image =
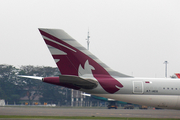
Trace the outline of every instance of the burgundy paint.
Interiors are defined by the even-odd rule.
[[[75,86],[71,84],[63,83],[60,82],[59,77],[45,77],[44,79],[43,77],[43,82],[49,83],[52,84],[61,86],[66,87],[77,90],[81,89],[80,88]]]
[[[98,63],[88,56],[74,47],[55,37],[41,30],[40,31],[43,36],[44,36],[62,44],[69,47],[70,48],[76,51],[77,52],[72,51],[65,47],[57,44],[53,42],[49,41],[45,39],[44,39],[47,45],[49,45],[67,53],[67,55],[53,55],[53,58],[56,59],[60,59],[60,61],[56,63],[62,75],[73,75],[78,76],[78,70],[80,64],[84,69],[84,65],[87,60],[88,60],[90,65],[92,65],[95,69],[96,70],[92,70],[93,75],[98,81],[103,88],[103,89],[109,93],[114,93],[118,91],[119,89],[116,87],[122,88],[123,86],[120,82],[115,79],[101,66]]]

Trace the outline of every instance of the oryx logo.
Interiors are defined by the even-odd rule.
[[[88,74],[88,77],[92,77],[91,76],[93,77],[92,70],[96,70],[95,69],[92,65],[90,65],[88,60],[87,59],[84,65],[84,70],[80,64],[79,67],[78,72],[78,76],[79,76],[83,75]]]
[[[121,89],[124,86],[121,83],[107,73],[105,74],[98,74],[98,71],[96,70],[97,66],[95,67],[94,67],[91,65],[90,65],[88,60],[86,60],[86,62],[84,64],[84,69],[80,64],[79,67],[78,71],[79,75],[79,76],[84,75],[88,75],[88,77],[92,77],[96,79],[99,82],[103,89],[109,93],[114,93]],[[103,69],[101,70],[105,72],[103,73],[107,72],[102,66]]]

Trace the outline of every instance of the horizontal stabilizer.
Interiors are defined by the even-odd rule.
[[[20,77],[33,79],[41,80],[42,82],[43,77],[31,76],[19,75],[17,76]]]
[[[71,84],[75,86],[79,87],[83,89],[92,89],[97,87],[98,83],[96,80],[90,79],[84,79],[80,77],[76,76],[62,75],[59,76],[60,83]]]
[[[98,86],[98,82],[96,80],[90,79],[84,79],[77,76],[63,75],[58,76],[60,77],[47,77],[43,78],[43,77],[32,76],[18,75],[18,77],[28,78],[33,79],[41,80],[41,81],[53,84],[61,85],[62,86],[66,85],[65,87],[71,86],[72,88],[72,86],[84,89],[92,89],[97,87]]]

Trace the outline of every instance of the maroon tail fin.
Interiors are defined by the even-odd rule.
[[[131,77],[115,71],[114,71],[108,67],[108,66],[103,63],[96,57],[92,54],[64,31],[59,29],[39,29],[40,32],[52,55],[52,56],[56,63],[62,75],[84,76],[87,76],[96,78],[103,88],[103,86],[101,83],[104,79],[101,78],[106,78],[106,81],[115,79],[112,77]],[[121,84],[117,83],[115,87],[117,90],[118,88],[116,87],[123,87]],[[112,92],[115,90],[109,90]],[[116,81],[118,82],[119,81],[115,80]]]

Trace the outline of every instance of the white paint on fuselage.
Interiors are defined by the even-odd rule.
[[[99,95],[98,92],[91,94],[98,96],[114,99],[118,101],[121,101],[135,104],[151,106],[160,108],[173,109],[180,109],[180,80],[178,79],[160,78],[118,78],[119,82],[122,83],[123,87],[117,92],[113,94],[106,93],[102,94],[102,91]],[[135,86],[134,82],[139,84],[136,85],[141,87],[139,92],[134,92]],[[142,88],[141,85],[140,83],[142,83]],[[149,80],[149,84],[148,82]]]
[[[114,99],[118,101],[122,101],[124,102],[136,104],[150,106],[161,108],[170,109],[180,109],[180,100],[179,96],[173,95],[148,95],[140,94],[142,95],[132,94],[95,94],[93,95],[109,98]]]

